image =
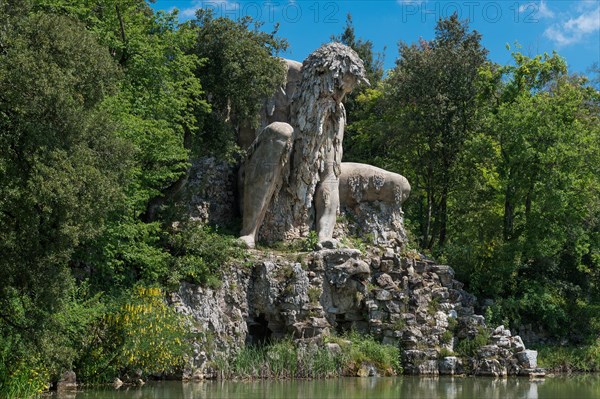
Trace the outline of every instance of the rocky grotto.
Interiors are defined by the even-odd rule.
[[[354,330],[400,348],[404,373],[419,375],[446,375],[467,374],[496,376],[519,375],[543,376],[536,363],[537,352],[526,349],[521,338],[502,326],[487,326],[484,317],[475,313],[476,298],[464,290],[450,266],[439,264],[407,248],[401,206],[410,194],[410,184],[403,176],[368,165],[341,162],[345,112],[342,102],[344,95],[358,84],[366,84],[362,62],[353,50],[340,44],[328,44],[311,54],[303,64],[287,60],[288,80],[266,104],[259,129],[245,129],[240,134],[240,144],[249,147],[248,155],[240,167],[210,158],[196,160],[180,201],[187,218],[210,224],[225,225],[241,210],[243,222],[241,240],[250,248],[245,263],[224,265],[221,288],[215,289],[184,283],[170,297],[171,305],[191,320],[190,327],[198,338],[183,378],[198,379],[216,377],[212,364],[215,358],[232,355],[245,345],[258,344],[291,336],[299,345],[322,344],[324,335]],[[304,239],[316,230],[316,250],[301,252],[254,248],[258,240],[269,243]],[[469,342],[486,335],[487,345],[476,347],[467,357],[454,355],[460,342]]]

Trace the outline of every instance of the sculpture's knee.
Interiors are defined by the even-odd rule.
[[[287,123],[283,122],[273,122],[264,128],[262,132],[260,133],[259,138],[262,141],[267,140],[272,142],[276,142],[285,143],[292,137],[294,130],[292,126]]]
[[[244,166],[244,171],[246,175],[244,179],[246,187],[250,178],[251,185],[255,184],[253,180],[262,179],[266,176],[275,177],[280,171],[281,167],[288,159],[291,146],[291,142],[294,130],[289,124],[281,122],[274,122],[264,128],[257,137],[254,142],[250,151],[250,154]]]

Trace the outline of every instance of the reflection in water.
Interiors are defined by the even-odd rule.
[[[77,392],[75,399],[267,399],[304,399],[308,398],[323,399],[362,399],[366,398],[389,399],[409,398],[414,399],[429,399],[433,398],[448,399],[502,399],[506,398],[523,399],[557,399],[570,398],[585,399],[600,398],[600,375],[583,375],[579,376],[548,378],[542,381],[530,381],[525,378],[498,379],[479,377],[442,377],[436,378],[414,377],[380,378],[353,378],[306,381],[257,381],[249,382],[213,381],[198,383],[164,382],[149,384],[141,388],[118,389],[107,388]],[[74,395],[69,396],[57,395],[58,399],[73,399]]]

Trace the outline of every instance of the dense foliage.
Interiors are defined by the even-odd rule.
[[[239,152],[235,140],[240,129],[254,126],[265,97],[284,81],[284,67],[274,56],[286,48],[286,42],[248,18],[234,21],[200,10],[194,20],[179,25],[176,13],[154,12],[144,0],[0,0],[0,299],[0,397],[23,397],[43,391],[65,371],[74,368],[81,381],[106,381],[118,376],[168,375],[181,367],[188,342],[184,320],[166,305],[165,293],[182,281],[219,286],[219,274],[228,260],[243,254],[233,238],[211,227],[174,222],[168,200],[183,187],[193,157],[210,154],[233,162]],[[568,75],[566,61],[556,54],[527,57],[515,51],[512,65],[500,66],[489,61],[479,35],[454,16],[439,21],[433,40],[401,45],[396,67],[384,77],[381,58],[369,40],[357,39],[349,16],[344,32],[335,38],[353,47],[364,59],[372,86],[353,93],[348,100],[349,122],[345,144],[346,160],[369,162],[407,176],[414,190],[404,210],[414,246],[451,264],[476,295],[495,300],[486,312],[492,323],[503,323],[515,329],[526,324],[554,339],[568,338],[575,344],[589,340],[590,350],[572,355],[577,359],[592,359],[597,370],[597,337],[600,331],[600,95],[583,77]],[[312,377],[353,372],[366,360],[391,373],[398,368],[397,349],[380,346],[371,339],[354,336],[340,342],[340,358],[319,350],[306,354],[288,342],[240,353],[235,364],[221,372],[258,377],[267,368],[271,375]],[[483,333],[478,341],[463,341],[461,348],[466,354],[486,341]]]
[[[214,18],[211,10],[198,9],[195,21],[191,21],[188,26],[197,33],[191,52],[204,60],[197,68],[197,75],[201,76],[203,87],[211,101],[212,111],[207,117],[204,124],[206,128],[198,143],[204,148],[210,148],[217,156],[234,156],[238,129],[243,126],[254,128],[258,122],[258,112],[266,99],[281,85],[285,78],[285,66],[278,58],[272,57],[287,48],[287,41],[277,38],[276,32],[266,33],[259,30],[262,24],[246,16],[237,22],[226,18]]]
[[[412,186],[411,197],[405,205],[406,221],[415,245],[425,252],[451,264],[467,287],[481,298],[491,298],[495,304],[486,310],[491,323],[504,324],[514,329],[528,326],[552,340],[567,339],[577,342],[593,339],[600,331],[600,230],[600,94],[584,77],[568,75],[565,60],[555,53],[529,57],[513,52],[514,63],[504,66],[490,63],[478,33],[469,31],[468,24],[453,16],[437,23],[435,39],[411,45],[400,43],[397,64],[380,86],[360,93],[345,154],[347,160],[373,163],[407,176]]]
[[[181,280],[217,285],[224,262],[240,253],[233,241],[205,226],[188,225],[177,228],[160,212],[168,198],[176,193],[189,170],[191,154],[223,154],[224,142],[231,153],[236,141],[225,134],[238,128],[231,116],[222,114],[224,94],[235,101],[233,111],[244,118],[256,112],[264,96],[283,81],[282,64],[271,57],[286,43],[251,27],[253,21],[246,19],[237,22],[205,14],[180,27],[176,13],[154,12],[144,0],[108,0],[75,2],[64,0],[0,0],[0,222],[3,228],[0,234],[0,396],[27,396],[46,388],[65,371],[75,367],[81,381],[108,380],[118,375],[171,373],[181,366],[186,342],[182,321],[165,303],[164,293],[155,284],[171,287]],[[219,93],[222,68],[241,72],[235,91]],[[246,47],[251,53],[241,60],[232,55]]]

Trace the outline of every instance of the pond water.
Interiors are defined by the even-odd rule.
[[[351,378],[305,381],[265,381],[247,382],[211,381],[199,383],[161,382],[150,383],[140,388],[122,388],[118,390],[110,388],[91,389],[78,392],[53,396],[62,399],[229,399],[331,399],[335,398],[348,399],[398,399],[402,398],[421,399],[506,399],[600,399],[600,375],[578,375],[554,377],[539,381],[531,381],[526,378],[497,379],[478,377],[443,377],[435,378],[413,377],[375,378]]]

